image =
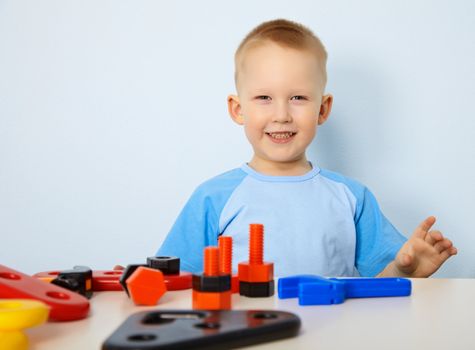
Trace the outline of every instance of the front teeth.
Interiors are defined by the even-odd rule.
[[[269,134],[272,138],[279,139],[287,139],[294,135],[295,133],[290,132],[286,132],[284,133],[269,133]]]

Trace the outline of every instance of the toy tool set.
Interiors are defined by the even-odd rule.
[[[240,347],[295,336],[300,329],[300,320],[296,315],[286,312],[271,310],[232,310],[232,293],[238,293],[242,296],[251,298],[268,297],[274,295],[274,263],[264,261],[264,225],[252,223],[249,227],[249,261],[239,262],[237,274],[232,272],[232,237],[226,236],[219,237],[217,246],[204,247],[203,273],[192,273],[180,270],[180,258],[171,256],[148,257],[145,263],[131,264],[120,270],[93,270],[85,266],[76,266],[68,270],[46,271],[30,276],[0,264],[0,298],[7,298],[0,301],[0,349],[26,350],[29,342],[22,330],[41,324],[49,317],[49,321],[69,321],[82,319],[88,316],[90,306],[89,301],[94,292],[111,291],[124,291],[135,305],[156,306],[166,292],[191,289],[191,310],[157,310],[137,313],[129,317],[102,345],[102,350],[215,349]],[[350,298],[357,298],[407,296],[411,294],[411,281],[403,278],[327,278],[311,275],[298,275],[278,279],[278,298],[298,298],[299,305],[320,305],[339,304]]]

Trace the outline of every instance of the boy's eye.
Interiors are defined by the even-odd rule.
[[[255,98],[259,100],[264,100],[268,101],[271,100],[270,96],[262,95],[258,96]]]
[[[299,96],[294,96],[290,99],[293,100],[304,100],[308,99],[304,96],[298,95]]]

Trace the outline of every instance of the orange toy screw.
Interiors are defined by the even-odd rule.
[[[231,309],[231,275],[220,273],[219,262],[219,258],[220,252],[218,247],[206,247],[204,251],[204,272],[200,275],[193,275],[193,309],[200,309],[217,310],[222,309]]]
[[[208,276],[217,276],[219,272],[219,249],[216,247],[206,247],[204,251],[204,274]]]
[[[274,294],[273,263],[265,262],[263,260],[264,234],[264,228],[262,224],[250,224],[249,255],[249,261],[240,263],[238,265],[239,281],[240,294],[250,297],[266,297]]]
[[[232,237],[228,236],[221,236],[218,241],[219,251],[219,267],[220,273],[231,274],[232,270]]]
[[[219,251],[219,258],[220,260],[219,265],[220,273],[227,274],[231,274],[231,289],[232,293],[239,293],[239,280],[237,274],[233,275],[232,272],[232,254],[233,241],[232,237],[228,236],[220,236],[218,241]]]
[[[263,264],[263,256],[264,234],[264,228],[262,224],[250,224],[250,235],[249,263],[253,265],[259,265]]]

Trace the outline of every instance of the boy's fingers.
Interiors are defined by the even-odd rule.
[[[430,216],[427,218],[422,222],[419,225],[416,229],[414,233],[415,236],[420,238],[425,239],[426,236],[428,232],[433,225],[435,223],[436,219],[434,216]]]
[[[444,238],[441,232],[439,231],[431,231],[424,237],[425,241],[431,245],[433,245],[437,242],[443,240]]]
[[[440,253],[440,256],[443,260],[444,263],[450,256],[455,255],[456,255],[458,251],[457,250],[454,246],[451,247],[445,250]]]
[[[439,253],[441,253],[446,250],[452,247],[452,243],[450,240],[446,239],[444,239],[434,244],[434,249]]]
[[[444,237],[442,233],[440,231],[436,230],[434,231],[430,231],[429,233],[432,238],[436,241],[440,241],[440,240],[444,239]]]

